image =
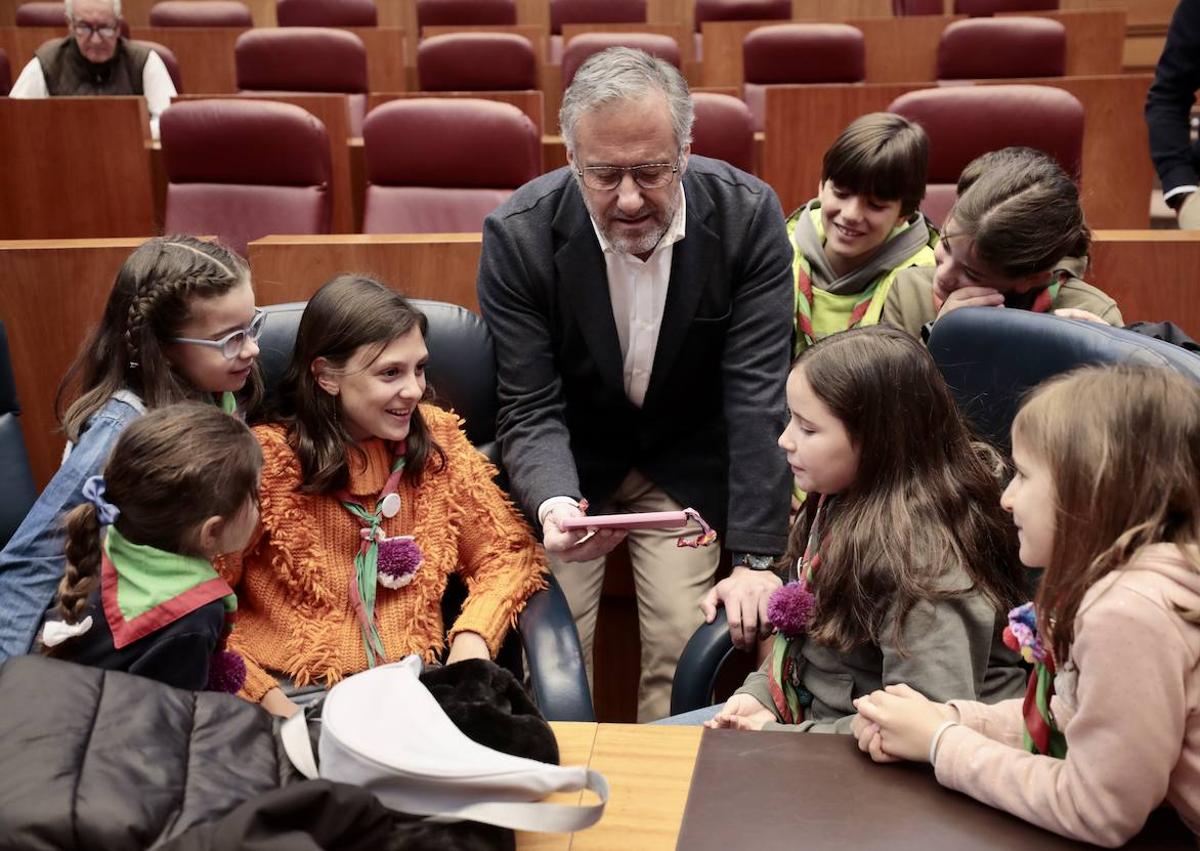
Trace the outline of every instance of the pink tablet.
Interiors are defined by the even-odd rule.
[[[564,518],[557,524],[565,531],[584,529],[621,529],[625,530],[649,528],[668,529],[685,527],[691,519],[687,511],[631,513]]]

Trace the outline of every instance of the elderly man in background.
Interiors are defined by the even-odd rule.
[[[121,95],[143,95],[147,100],[152,136],[158,138],[158,118],[177,93],[166,67],[160,57],[147,47],[120,37],[120,0],[66,0],[66,18],[70,33],[67,37],[43,45],[19,75],[10,92],[12,98],[41,98],[54,96]]]
[[[562,529],[563,519],[584,516],[583,497],[599,512],[667,511],[693,506],[719,530],[734,562],[734,577],[719,588],[737,644],[750,645],[764,629],[766,596],[781,584],[769,568],[786,543],[789,473],[775,441],[783,426],[793,307],[790,248],[778,199],[765,183],[722,162],[689,155],[693,110],[688,87],[675,68],[640,51],[614,47],[592,57],[580,68],[564,97],[560,118],[570,165],[536,179],[520,189],[485,221],[478,289],[481,310],[495,338],[500,398],[498,433],[515,498],[540,525],[552,568],[571,606],[589,664],[607,554],[624,534]],[[713,585],[718,549],[675,546],[682,530],[638,529],[628,535],[637,597],[642,659],[638,717],[643,722],[668,715],[673,672],[686,641],[702,620],[697,602]]]

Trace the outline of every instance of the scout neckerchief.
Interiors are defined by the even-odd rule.
[[[228,391],[224,391],[220,396],[219,405],[225,414],[236,415],[237,411],[237,403],[236,398],[232,392]]]
[[[355,579],[350,585],[350,598],[362,632],[368,667],[373,667],[386,659],[375,612],[376,583],[393,589],[402,587],[410,582],[422,559],[420,552],[410,536],[386,538],[381,527],[384,520],[397,516],[401,508],[401,500],[398,489],[406,463],[406,444],[401,442],[396,448],[390,474],[375,502],[373,510],[356,501],[346,490],[339,491],[335,497],[362,525],[360,532],[361,542],[354,557]]]
[[[795,277],[795,318],[796,326],[803,338],[806,348],[814,344],[816,339],[813,318],[815,307],[814,285],[811,278],[811,266],[793,231],[791,239],[794,255],[793,269]],[[856,327],[869,312],[880,283],[896,269],[881,271],[874,281],[863,290],[851,311],[846,326],[847,330]],[[819,210],[809,212],[806,207],[801,215],[813,215],[813,225],[824,239]],[[898,227],[888,237],[889,241],[906,228],[913,225],[907,221],[904,226]],[[927,244],[932,245],[937,233],[927,224],[931,239]],[[796,230],[802,225],[798,224]]]
[[[1052,281],[1038,292],[1032,304],[1028,309],[1032,312],[1039,313],[1049,313],[1057,303],[1059,293],[1063,283],[1069,275],[1061,270]],[[935,313],[939,313],[945,301],[939,298],[936,293],[932,295]]]
[[[120,649],[163,628],[215,600],[221,600],[225,607],[227,628],[236,617],[237,601],[232,589],[207,560],[168,552],[150,546],[131,543],[113,526],[109,526],[102,547],[101,587],[103,608],[113,636],[114,648]]]
[[[768,617],[777,630],[773,641],[769,685],[775,708],[784,724],[797,724],[803,721],[804,708],[811,703],[811,698],[800,684],[791,645],[804,634],[815,603],[811,588],[813,572],[820,564],[820,530],[826,504],[826,497],[823,493],[819,498],[804,552],[796,568],[796,578],[773,593],[768,604]]]
[[[1051,709],[1051,700],[1054,694],[1055,664],[1051,652],[1043,643],[1037,631],[1036,618],[1032,602],[1010,610],[1008,616],[1009,624],[1005,629],[1003,635],[1005,645],[1020,653],[1023,659],[1032,666],[1022,710],[1024,725],[1024,748],[1032,753],[1064,758],[1067,751],[1066,738],[1057,725]]]

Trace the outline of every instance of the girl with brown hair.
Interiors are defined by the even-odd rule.
[[[346,276],[329,281],[308,302],[299,326],[292,360],[280,386],[278,411],[254,431],[264,450],[261,532],[240,559],[229,559],[221,568],[240,598],[239,625],[230,643],[246,658],[248,673],[243,696],[280,715],[295,712],[295,704],[284,691],[330,685],[355,672],[414,653],[433,663],[449,645],[448,661],[492,657],[529,596],[544,585],[545,560],[525,523],[493,482],[495,471],[468,441],[454,415],[426,403],[426,318],[401,296],[368,277]],[[439,607],[450,573],[461,574],[469,590],[461,614],[446,632]]]
[[[91,477],[83,487],[85,501],[67,515],[66,573],[59,586],[58,619],[47,621],[42,639],[49,654],[77,663],[143,675],[184,689],[239,689],[240,660],[221,657],[213,665],[213,655],[237,607],[233,592],[210,563],[221,553],[241,551],[258,524],[257,496],[261,451],[245,424],[212,405],[181,403],[148,412],[123,431],[101,476]]]
[[[118,272],[102,318],[59,387],[58,406],[68,445],[63,463],[0,555],[0,658],[28,652],[64,571],[64,517],[82,501],[83,482],[97,474],[122,430],[145,411],[185,400],[204,400],[232,413],[253,405],[261,389],[255,365],[263,316],[256,308],[248,269],[238,257],[219,245],[184,235],[150,239],[133,251]]]
[[[1032,609],[1024,606],[1010,614],[1010,637],[1034,666],[1027,698],[987,706],[969,701],[932,702],[917,687],[893,686],[859,701],[855,730],[861,748],[878,761],[901,759],[933,762],[939,782],[1057,833],[1109,847],[1123,844],[1141,829],[1151,811],[1164,802],[1174,807],[1194,832],[1200,832],[1200,538],[1200,391],[1191,380],[1165,368],[1134,366],[1082,368],[1039,385],[1020,410],[1012,427],[1015,474],[1001,501],[1017,528],[1023,564],[1046,568]]]
[[[1091,238],[1076,185],[1051,156],[1030,148],[1008,148],[982,155],[967,165],[958,184],[958,197],[945,222],[935,251],[936,269],[907,269],[896,280],[893,302],[883,320],[916,336],[927,336],[933,322],[957,308],[975,306],[1023,309],[1119,326],[1123,323],[1117,304],[1103,292],[1083,281]]]
[[[849,733],[854,700],[886,684],[913,680],[944,699],[957,696],[995,700],[1019,692],[1022,678],[1015,656],[999,644],[1001,616],[1023,594],[1012,534],[998,506],[999,486],[982,446],[974,444],[932,359],[919,343],[899,330],[876,326],[832,335],[806,350],[794,365],[786,387],[791,420],[779,439],[797,484],[808,495],[793,527],[783,564],[791,581],[772,596],[766,613],[777,631],[772,654],[707,724],[716,727]]]

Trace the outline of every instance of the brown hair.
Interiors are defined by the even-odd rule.
[[[1077,186],[1052,157],[1032,148],[1008,148],[981,156],[968,165],[959,179],[957,199],[946,220],[955,226],[944,234],[945,239],[967,236],[973,240],[977,255],[989,269],[1005,277],[1022,277],[1050,271],[1063,257],[1085,257],[1090,245],[1091,233],[1085,222]]]
[[[368,276],[346,275],[334,278],[321,287],[307,303],[298,328],[292,359],[280,385],[277,409],[272,418],[285,424],[301,465],[303,480],[300,490],[306,493],[326,493],[346,487],[349,477],[348,451],[360,451],[339,418],[339,400],[324,391],[317,383],[310,367],[317,358],[324,358],[334,369],[342,369],[362,346],[376,346],[376,357],[389,342],[416,328],[425,336],[428,319],[401,295]],[[411,415],[404,477],[418,482],[432,455],[439,469],[445,462],[444,452],[430,436],[419,407]],[[427,386],[425,399],[432,393]]]
[[[153,410],[133,421],[120,435],[104,468],[105,499],[121,511],[114,525],[131,542],[178,554],[199,555],[196,537],[200,525],[210,517],[235,518],[257,494],[262,455],[257,441],[245,424],[212,405],[186,401]],[[75,623],[86,611],[87,600],[98,579],[101,558],[100,525],[96,507],[87,501],[67,514],[66,573],[59,586],[58,610],[68,623]]]
[[[1035,604],[1041,633],[1048,637],[1056,660],[1066,661],[1073,639],[1078,608],[1088,589],[1105,575],[1131,560],[1142,546],[1162,542],[1177,544],[1186,552],[1194,570],[1200,570],[1200,475],[1200,389],[1189,379],[1165,367],[1122,365],[1084,367],[1044,382],[1031,393],[1016,416],[1012,429],[1013,439],[1049,470],[1055,496],[1055,537],[1050,560],[1039,587]]]
[[[925,194],[928,163],[928,137],[919,125],[893,113],[871,113],[857,118],[846,127],[824,155],[821,182],[832,180],[835,185],[857,195],[864,195],[888,201],[900,199],[902,215],[907,218],[916,211]]]
[[[924,346],[904,332],[881,325],[855,329],[827,337],[802,353],[792,369],[802,369],[815,394],[843,424],[853,445],[862,449],[855,483],[839,495],[822,532],[820,568],[812,575],[816,606],[807,632],[814,640],[844,652],[865,643],[880,643],[888,611],[897,610],[891,640],[902,649],[904,621],[915,604],[923,599],[945,599],[977,589],[1000,610],[1014,605],[1022,597],[1023,577],[1017,556],[1015,532],[999,504],[1000,488],[995,469],[988,463],[996,454],[973,441],[938,370]],[[792,565],[801,555],[815,515],[817,496],[811,493],[791,532],[785,564]],[[957,567],[973,581],[970,589],[947,591],[938,588],[942,576]]]
[[[76,441],[87,422],[117,390],[127,389],[137,394],[149,409],[197,397],[199,392],[177,373],[164,354],[164,344],[187,323],[194,298],[216,298],[249,281],[249,271],[242,260],[220,245],[187,236],[168,236],[149,240],[133,251],[117,274],[100,324],[94,329],[57,389],[55,405],[63,430],[69,440]],[[253,407],[261,395],[261,380],[256,363],[248,382],[248,406]],[[64,406],[68,395],[75,395],[68,408]]]

